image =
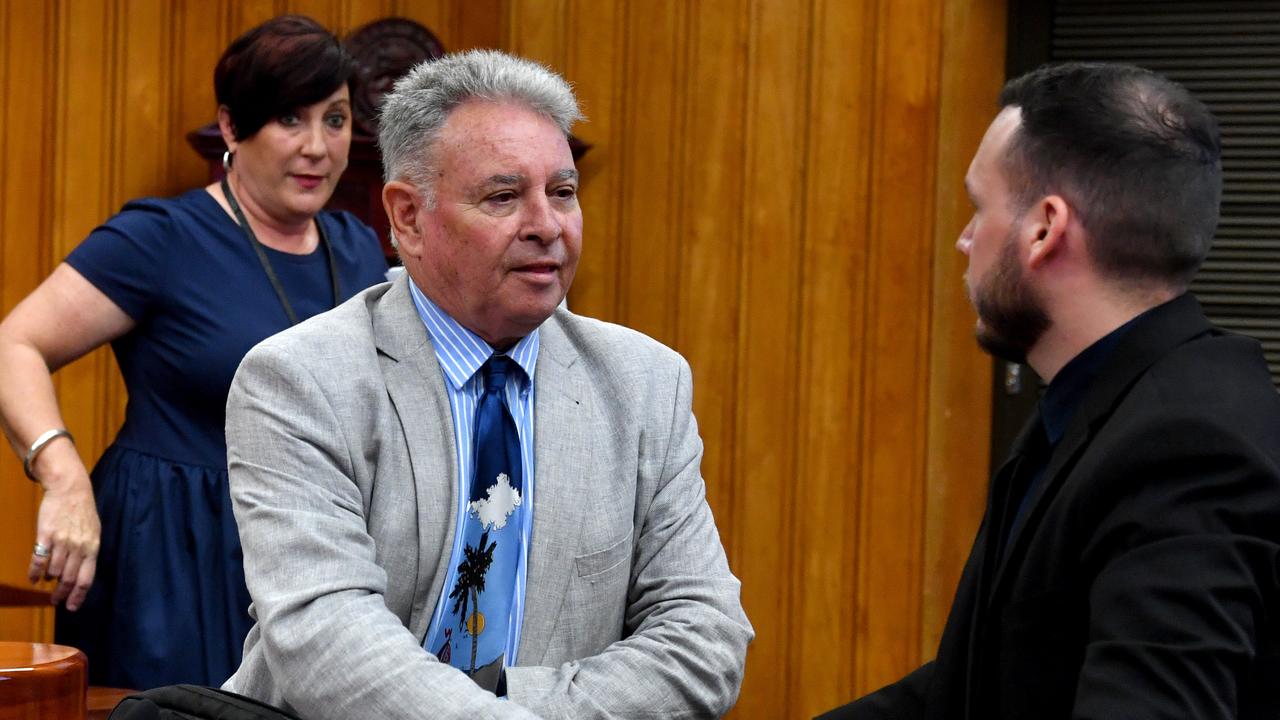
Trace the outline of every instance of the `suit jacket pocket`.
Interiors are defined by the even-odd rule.
[[[624,563],[629,563],[631,556],[633,532],[628,532],[625,536],[601,550],[575,557],[575,565],[578,577],[591,580],[618,567]]]
[[[604,548],[573,557],[574,569],[565,602],[564,609],[558,621],[558,637],[564,641],[564,648],[553,646],[549,654],[550,659],[559,662],[596,655],[623,637],[631,573],[632,535],[630,531],[618,540],[604,539]],[[598,541],[585,546],[589,547],[598,546]],[[543,665],[550,660],[544,658]]]

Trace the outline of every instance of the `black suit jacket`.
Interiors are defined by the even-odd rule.
[[[995,557],[990,505],[961,579],[936,659],[898,682],[828,714],[823,718],[1034,719],[1072,718],[1131,719],[1280,718],[1280,401],[1256,342],[1212,328],[1192,296],[1184,295],[1142,316],[1125,335],[1086,394],[1030,498],[1026,519],[1012,531],[1004,557]],[[993,481],[993,496],[1008,473],[1008,464]]]

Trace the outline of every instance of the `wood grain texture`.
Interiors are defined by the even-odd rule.
[[[923,604],[921,652],[928,656],[936,649],[964,562],[986,502],[986,485],[979,470],[990,466],[991,383],[991,359],[976,348],[973,331],[974,314],[968,305],[963,275],[968,261],[954,246],[973,212],[962,189],[969,162],[991,118],[1003,79],[1004,36],[1007,8],[1004,0],[975,3],[964,0],[945,0],[939,107],[933,283],[930,366]],[[965,428],[983,429],[976,437],[970,437]]]
[[[592,119],[576,131],[595,145],[583,164],[586,245],[571,304],[578,311],[637,327],[680,350],[693,366],[708,493],[759,637],[752,647],[737,717],[806,716],[899,677],[932,653],[985,495],[988,392],[963,290],[963,263],[951,243],[968,214],[956,175],[991,113],[970,94],[1001,83],[1003,2],[847,0],[610,3],[596,16],[571,4],[564,35],[546,25],[562,15],[560,1],[510,0],[505,47],[551,64],[572,80]]]
[[[933,653],[985,496],[990,395],[989,362],[976,350],[962,278],[965,262],[952,246],[969,213],[960,182],[1002,79],[1005,0],[59,0],[45,4],[0,0],[0,311],[8,312],[90,230],[132,196],[175,194],[204,182],[204,166],[180,136],[215,117],[211,68],[228,41],[252,25],[281,12],[308,12],[341,34],[384,14],[411,17],[430,27],[449,49],[499,46],[548,64],[573,82],[588,120],[574,131],[593,146],[580,165],[587,242],[570,302],[575,311],[634,326],[682,352],[693,369],[708,495],[759,639],[751,647],[737,718],[806,717],[897,677]],[[87,460],[95,460],[117,428],[124,396],[110,352],[99,351],[57,374],[63,410]],[[22,583],[38,497],[12,456],[0,457],[0,581]],[[49,612],[0,611],[0,638],[48,639]]]
[[[937,114],[936,87],[939,5],[931,0],[881,0],[877,13],[875,108],[872,114],[873,157],[870,174],[871,196],[867,237],[869,290],[867,297],[862,400],[863,424],[860,499],[859,596],[859,647],[854,693],[863,693],[903,675],[918,664],[925,443],[924,426],[928,383],[927,358],[932,237],[933,164]]]
[[[798,633],[803,633],[792,611],[792,584],[778,582],[780,569],[793,567],[793,547],[791,543],[796,504],[813,501],[804,478],[797,475],[798,307],[801,259],[807,245],[801,214],[808,187],[802,161],[806,129],[804,114],[808,66],[804,56],[813,18],[804,6],[758,0],[751,3],[747,42],[743,177],[738,262],[721,270],[738,275],[740,299],[736,312],[740,330],[734,391],[738,401],[734,410],[734,476],[748,491],[734,493],[735,526],[731,530],[738,574],[743,582],[743,603],[758,635],[747,656],[752,677],[742,686],[741,705],[762,718],[787,716],[787,684],[794,669],[789,652]]]
[[[860,519],[857,502],[864,427],[873,420],[862,410],[867,295],[870,284],[867,244],[863,240],[870,215],[871,134],[849,131],[874,110],[875,2],[814,1],[814,32],[808,59],[812,66],[807,105],[809,128],[805,157],[811,179],[805,210],[806,249],[801,283],[799,408],[800,451],[796,471],[816,501],[798,504],[795,561],[789,574],[802,628],[827,628],[826,632],[797,632],[791,657],[797,668],[788,687],[794,716],[811,716],[850,697],[853,691],[854,645],[857,606],[853,604]]]
[[[580,197],[585,221],[593,230],[586,250],[582,255],[569,298],[570,307],[590,307],[610,317],[618,317],[616,278],[619,270],[621,188],[624,166],[623,158],[627,88],[626,84],[627,22],[626,8],[619,3],[599,3],[592,0],[570,0],[566,34],[565,74],[578,79],[576,90],[580,108],[589,120],[574,129],[578,136],[593,146],[578,165],[581,178]]]
[[[48,120],[52,112],[53,61],[58,17],[57,7],[13,3],[0,6],[0,245],[0,295],[7,310],[33,289],[52,267],[49,228],[52,201],[49,177],[39,170],[49,165],[53,143]],[[0,582],[24,587],[35,531],[35,513],[39,499],[39,489],[23,475],[20,461],[6,451],[0,463],[0,568]],[[0,610],[0,638],[26,639],[50,636],[52,625],[52,610]]]
[[[456,22],[458,15],[456,4],[450,0],[391,0],[391,6],[388,15],[393,16],[414,18],[428,28],[450,49],[456,49],[458,40]],[[352,5],[364,4],[359,0],[353,0]]]
[[[685,137],[681,166],[672,170],[682,190],[678,204],[682,224],[673,230],[680,254],[678,259],[684,284],[676,308],[679,325],[668,341],[681,350],[694,370],[696,411],[704,447],[702,470],[707,482],[708,500],[718,520],[731,562],[736,567],[741,556],[743,523],[739,521],[737,494],[746,488],[734,480],[741,467],[737,459],[737,409],[741,404],[737,382],[742,287],[736,272],[728,270],[741,266],[747,249],[740,241],[744,225],[742,205],[745,177],[740,171],[746,147],[747,44],[742,41],[751,25],[750,0],[695,4],[688,16],[688,95],[683,122]]]

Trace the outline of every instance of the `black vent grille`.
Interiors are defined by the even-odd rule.
[[[1054,8],[1050,56],[1053,61],[1124,61],[1151,69],[1185,85],[1216,114],[1223,134],[1224,191],[1219,226],[1213,249],[1191,288],[1218,325],[1260,340],[1275,384],[1280,388],[1280,0],[1206,2],[1150,1],[1058,1]]]

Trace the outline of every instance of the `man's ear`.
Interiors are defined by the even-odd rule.
[[[384,184],[382,192],[383,205],[400,251],[416,257],[419,253],[423,239],[423,233],[420,221],[420,212],[423,208],[424,199],[419,191],[414,185],[401,181],[390,181]]]
[[[220,105],[217,112],[217,123],[223,140],[227,148],[233,153],[235,153],[238,142],[235,137],[234,127],[230,116],[229,109],[224,105]]]
[[[1067,232],[1072,216],[1072,208],[1060,195],[1048,195],[1039,200],[1027,213],[1028,226],[1026,232],[1029,236],[1028,265],[1034,269],[1040,267],[1050,259],[1064,250],[1067,239]]]

